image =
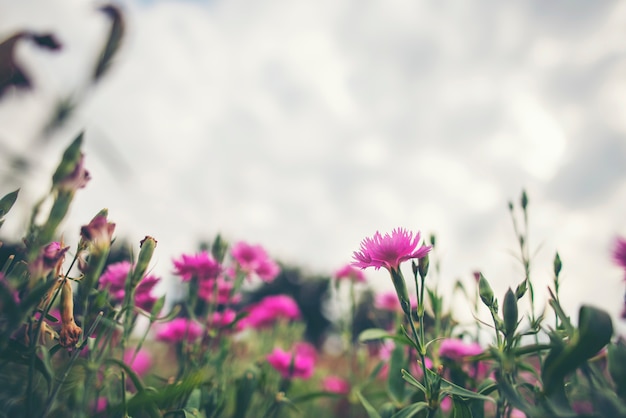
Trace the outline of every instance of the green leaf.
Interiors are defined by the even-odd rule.
[[[473,418],[473,415],[469,406],[466,402],[461,399],[456,397],[452,397],[453,401],[453,418]]]
[[[28,350],[29,348],[14,340],[9,340],[4,350],[0,352],[0,359],[19,364],[25,365],[29,365],[31,361],[34,361],[35,369],[43,375],[48,385],[48,390],[50,390],[52,381],[52,376],[51,369],[39,357]]]
[[[441,377],[441,385],[440,392],[446,393],[452,395],[465,399],[475,399],[493,402],[495,403],[494,399],[476,392],[471,391],[467,389],[461,387]],[[427,372],[434,377],[438,377],[438,375],[427,368]]]
[[[0,220],[7,214],[14,204],[17,199],[19,193],[19,189],[7,194],[0,199]]]
[[[391,417],[394,418],[410,418],[416,416],[421,412],[428,409],[428,405],[425,401],[421,401],[416,403],[409,405],[398,412]]]
[[[609,343],[613,333],[612,319],[608,313],[599,309],[584,305],[579,309],[579,327],[565,346],[559,346],[555,345],[545,360],[542,372],[545,393],[549,395],[556,393],[563,394],[563,382],[566,375],[574,371]]]
[[[318,392],[312,392],[296,396],[291,398],[291,400],[294,404],[301,403],[309,401],[320,398],[340,398],[345,395],[335,392],[321,391]]]
[[[238,378],[235,383],[236,389],[236,408],[234,418],[244,418],[247,413],[255,391],[258,387],[259,381],[258,376],[259,370],[254,366],[244,372],[243,375]]]
[[[391,339],[404,345],[410,345],[411,341],[407,337],[400,335],[396,334],[392,334],[383,329],[373,328],[361,332],[358,338],[359,342],[365,342],[379,340],[387,339]]]
[[[185,409],[190,410],[194,410],[198,411],[201,405],[201,392],[200,388],[196,388],[190,393],[189,397],[185,406]]]
[[[356,391],[356,395],[360,401],[367,413],[369,418],[381,418],[380,414],[378,412],[367,400],[362,394],[360,391]]]
[[[426,390],[425,386],[416,379],[406,370],[402,370],[402,377],[406,382],[419,389],[422,393],[426,394]]]
[[[626,400],[626,342],[621,338],[615,343],[613,343],[608,346],[608,369],[611,377],[616,386],[616,392],[621,398]]]
[[[392,352],[389,367],[387,382],[387,388],[391,396],[396,403],[400,404],[404,401],[405,393],[405,382],[402,375],[402,370],[408,367],[407,361],[405,354],[404,346],[397,344]]]

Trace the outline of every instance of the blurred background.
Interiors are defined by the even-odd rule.
[[[552,281],[552,260],[557,249],[563,262],[561,299],[573,315],[582,302],[600,306],[618,317],[623,308],[623,272],[610,261],[615,237],[626,233],[626,3],[615,1],[562,1],[460,2],[329,0],[302,2],[275,0],[260,2],[240,0],[184,1],[130,0],[116,2],[122,20],[97,9],[104,3],[79,0],[0,0],[0,42],[23,30],[53,34],[63,48],[52,51],[31,42],[21,42],[14,47],[15,62],[28,73],[31,89],[8,87],[0,99],[0,147],[3,181],[1,195],[21,186],[21,198],[2,231],[19,238],[28,219],[28,207],[49,189],[51,174],[63,150],[80,131],[85,130],[86,164],[93,178],[87,188],[79,192],[64,230],[68,241],[104,206],[117,226],[116,235],[137,244],[147,233],[159,240],[153,271],[167,278],[172,273],[171,259],[220,233],[228,240],[263,244],[276,259],[328,275],[347,263],[363,238],[399,226],[437,237],[440,291],[449,293],[456,278],[472,286],[474,270],[482,270],[499,297],[524,279],[507,202],[517,205],[523,188],[529,195],[530,246],[533,252],[532,279],[539,295]],[[106,74],[94,81],[94,69],[115,23],[124,36]],[[392,287],[385,271],[367,271],[368,281],[383,290]]]

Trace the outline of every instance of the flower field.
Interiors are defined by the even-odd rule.
[[[241,241],[229,244],[219,236],[194,252],[184,252],[170,261],[177,288],[158,293],[160,278],[150,273],[152,255],[159,249],[157,239],[147,235],[121,257],[113,257],[117,226],[104,209],[84,224],[76,248],[66,246],[58,230],[76,195],[91,180],[83,159],[81,135],[69,145],[52,177],[51,193],[36,204],[21,245],[16,245],[0,267],[0,372],[4,383],[0,392],[0,415],[8,417],[370,417],[626,417],[626,344],[613,330],[612,319],[604,310],[582,305],[575,325],[559,302],[561,259],[556,253],[553,267],[554,281],[548,290],[550,310],[540,313],[535,304],[524,225],[517,225],[514,214],[519,209],[527,219],[528,198],[524,192],[518,206],[510,205],[525,273],[517,287],[495,296],[487,278],[477,272],[475,289],[457,288],[470,302],[475,319],[486,309],[493,321],[461,326],[447,309],[449,295],[439,294],[432,276],[437,274],[435,237],[424,240],[419,232],[399,228],[364,238],[348,265],[318,281],[327,285],[326,291],[306,293],[307,278],[300,277],[296,293],[277,286],[263,294],[289,270],[273,259],[262,246]],[[321,298],[344,307],[345,314],[314,334],[307,303]],[[363,274],[369,268],[386,270],[395,291],[374,294]],[[6,194],[0,202],[0,219],[4,220],[19,197],[19,190]],[[618,239],[611,257],[626,270],[626,241]]]

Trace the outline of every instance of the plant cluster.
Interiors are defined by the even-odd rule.
[[[141,241],[137,256],[119,262],[107,262],[116,227],[104,209],[82,227],[78,244],[72,249],[59,238],[59,229],[76,193],[91,180],[84,165],[81,134],[66,150],[52,178],[51,193],[35,204],[20,252],[8,258],[0,271],[0,373],[5,384],[0,391],[0,416],[57,417],[247,417],[343,416],[376,418],[441,417],[626,417],[626,345],[621,338],[614,340],[612,320],[604,310],[582,305],[575,325],[559,301],[561,259],[555,254],[549,304],[554,316],[536,313],[527,236],[527,196],[523,192],[520,204],[524,223],[518,225],[514,204],[510,208],[524,272],[518,286],[497,299],[487,279],[478,272],[473,293],[458,282],[456,288],[472,301],[475,319],[486,308],[492,323],[477,321],[471,326],[456,322],[437,288],[438,262],[431,268],[436,241],[432,235],[427,246],[419,234],[400,228],[364,239],[351,261],[332,276],[337,293],[347,295],[333,302],[347,307],[335,325],[334,346],[305,340],[301,308],[290,295],[269,295],[254,303],[241,303],[248,289],[274,280],[282,268],[261,247],[241,241],[229,246],[220,236],[196,253],[184,253],[171,261],[176,289],[158,297],[160,278],[150,273],[150,262],[158,242],[148,235]],[[363,269],[386,269],[395,290],[367,299],[367,282]],[[17,190],[0,199],[0,225],[18,197]],[[626,270],[626,241],[618,238],[612,258]],[[361,332],[354,326],[362,309],[376,326]],[[527,315],[520,306],[522,298],[530,301]],[[410,263],[409,287],[405,274]]]

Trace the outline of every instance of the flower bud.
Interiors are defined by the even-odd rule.
[[[528,280],[526,279],[520,283],[517,287],[515,293],[516,297],[518,300],[522,298],[525,294],[527,290],[528,286]]]
[[[90,243],[93,249],[101,251],[107,251],[110,247],[112,238],[115,228],[115,224],[108,222],[107,218],[108,214],[108,209],[103,209],[91,220],[89,224],[81,227],[81,240]]]
[[[528,205],[528,197],[525,190],[522,190],[522,194],[520,200],[520,204],[523,210],[527,210],[526,209]]]
[[[427,253],[426,255],[418,260],[418,265],[419,273],[422,278],[426,277],[429,267],[429,257]]]
[[[482,301],[487,307],[491,308],[494,304],[494,295],[493,291],[485,277],[480,272],[479,285],[479,294]]]
[[[503,318],[504,332],[507,338],[508,339],[513,336],[517,327],[518,315],[517,297],[515,293],[509,288],[504,297],[503,304]]]
[[[136,265],[134,269],[131,281],[131,288],[134,288],[144,276],[157,244],[157,242],[154,238],[150,236],[146,236],[143,240],[140,241],[140,251]]]
[[[57,187],[65,181],[74,173],[82,158],[81,147],[84,133],[80,133],[79,135],[64,152],[62,159],[52,177],[53,184],[53,188]]]
[[[555,277],[559,277],[560,272],[562,268],[562,263],[558,252],[556,252],[553,264]]]

